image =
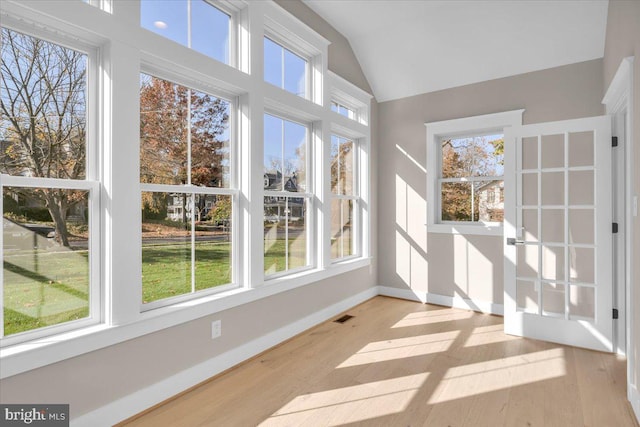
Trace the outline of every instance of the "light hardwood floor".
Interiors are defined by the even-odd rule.
[[[383,297],[376,297],[348,311],[354,318],[343,324],[326,322],[263,354],[123,424],[129,426],[314,426],[337,425],[405,426],[616,426],[637,426],[625,396],[625,360],[614,355],[503,335],[501,317]]]

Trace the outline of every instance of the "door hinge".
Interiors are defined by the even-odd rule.
[[[614,319],[618,319],[619,317],[618,309],[617,308],[613,308],[612,317]]]
[[[617,232],[618,234],[618,223],[613,223],[612,226],[612,233],[616,234]]]
[[[616,136],[612,136],[612,147],[617,147],[618,145],[618,137]]]

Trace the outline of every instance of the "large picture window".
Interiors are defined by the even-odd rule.
[[[308,129],[304,125],[269,114],[265,114],[264,139],[264,260],[265,274],[271,275],[305,267],[310,265],[308,248],[310,197],[307,173],[309,162]]]
[[[90,58],[88,54],[2,27],[1,48],[2,56],[0,94],[0,160],[3,232],[2,237],[2,318],[0,336],[5,337],[56,326],[76,327],[98,318],[99,260],[97,226],[99,222],[97,173],[90,158],[95,151],[90,149],[90,125],[87,114],[89,103],[94,102],[89,90]]]
[[[232,177],[230,135],[230,102],[200,91],[142,73],[140,89],[140,176],[142,191],[142,302],[146,304],[232,283],[232,222],[235,190],[231,187]]]

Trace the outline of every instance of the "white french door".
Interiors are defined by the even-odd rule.
[[[609,352],[613,351],[612,294],[612,249],[611,118],[606,116],[505,128],[505,188],[504,257],[505,261],[504,316],[505,333]]]

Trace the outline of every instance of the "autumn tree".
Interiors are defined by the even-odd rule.
[[[219,187],[228,185],[229,140],[226,134],[229,117],[228,104],[224,101],[212,96],[164,80],[149,76],[143,76],[140,91],[140,168],[141,182],[161,184],[185,184],[191,180],[191,184],[199,186]],[[163,198],[153,197],[153,193],[143,193],[143,204],[153,212],[157,212],[165,207]],[[183,209],[184,219],[186,223],[186,209]],[[200,200],[204,203],[205,198],[201,196]],[[182,197],[184,205],[187,198]]]
[[[11,175],[66,179],[84,179],[86,175],[86,55],[67,48],[3,28],[1,50],[2,62],[0,70],[1,79],[0,92],[0,168],[2,173]],[[66,221],[70,207],[87,197],[84,192],[70,190],[43,188],[39,189],[16,188],[12,189],[25,197],[42,201],[48,210],[55,224],[57,238],[63,246],[69,246],[68,233]]]
[[[448,139],[442,142],[442,178],[479,177],[489,177],[499,175],[498,170],[503,163],[504,147],[504,142],[503,138],[494,139],[487,137]],[[485,182],[481,181],[471,182],[450,182],[442,183],[441,196],[441,207],[442,221],[477,221],[480,215],[478,201],[472,204],[472,191],[492,181],[489,179]]]

